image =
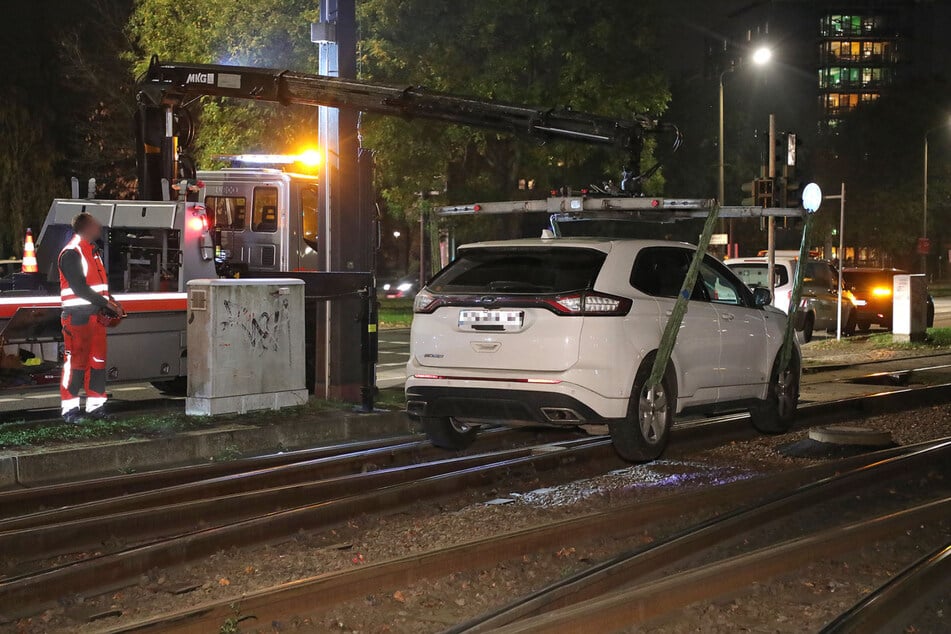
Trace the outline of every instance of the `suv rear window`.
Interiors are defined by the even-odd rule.
[[[767,270],[769,264],[763,263],[738,263],[736,264],[727,264],[731,271],[750,288],[762,287],[769,288],[769,282]],[[783,286],[789,283],[789,275],[786,267],[778,264],[774,266],[774,272],[775,278],[774,287],[778,287]]]
[[[432,280],[428,286],[431,291],[442,293],[488,293],[556,294],[589,288],[594,282],[607,255],[597,250],[561,247],[556,248],[515,247],[511,248],[479,248],[462,250],[458,258]]]

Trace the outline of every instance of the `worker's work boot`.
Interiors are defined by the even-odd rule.
[[[107,412],[105,404],[91,411],[85,411],[84,418],[88,420],[106,421],[115,419],[115,417]]]
[[[63,420],[68,424],[80,424],[85,421],[86,417],[80,408],[76,407],[68,411],[62,415]]]

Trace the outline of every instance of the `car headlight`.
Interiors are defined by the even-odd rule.
[[[403,282],[397,286],[397,290],[401,292],[406,292],[410,290],[412,288],[413,284],[409,282]]]

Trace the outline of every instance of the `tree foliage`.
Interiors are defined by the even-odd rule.
[[[56,189],[54,170],[56,156],[45,129],[41,126],[36,126],[34,116],[19,97],[15,95],[0,102],[0,138],[4,139],[0,147],[0,212],[4,220],[0,225],[0,251],[7,257],[20,257],[25,229],[38,220],[40,210],[48,209],[52,196]]]
[[[483,0],[469,3],[423,0],[359,0],[358,5],[360,32],[359,64],[361,77],[379,82],[423,85],[436,90],[548,107],[565,106],[616,116],[629,116],[635,112],[661,114],[668,98],[664,76],[652,59],[651,32],[645,25],[647,9],[623,0],[606,0],[595,9],[586,4],[561,0]],[[362,130],[365,145],[377,151],[379,189],[392,214],[415,216],[419,192],[444,191],[451,200],[514,195],[520,179],[533,180],[542,191],[555,184],[580,186],[620,172],[621,156],[572,144],[543,145],[501,134],[428,122],[366,116]],[[224,0],[184,3],[169,0],[139,0],[131,20],[128,33],[136,43],[135,70],[143,72],[152,53],[169,60],[266,66],[311,71],[317,68],[316,48],[309,40],[309,24],[319,17],[312,0],[256,0],[240,3]],[[313,108],[288,109],[222,100],[206,100],[201,112],[198,158],[206,164],[213,154],[255,151],[284,151],[314,132]],[[650,186],[660,187],[659,176]]]
[[[929,236],[947,239],[947,222],[951,209],[951,128],[939,126],[947,125],[948,93],[946,84],[920,81],[913,84],[896,86],[874,103],[868,104],[850,114],[829,138],[829,150],[821,157],[816,176],[825,188],[834,188],[843,180],[847,187],[846,224],[846,243],[870,248],[896,257],[886,264],[914,268],[916,238],[921,235],[924,133],[930,129],[929,202]]]

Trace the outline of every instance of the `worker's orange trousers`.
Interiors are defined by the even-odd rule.
[[[106,381],[106,327],[100,323],[95,315],[89,316],[84,323],[77,323],[72,315],[63,315],[62,320],[62,327],[65,351],[65,360],[61,383],[61,401],[63,414],[80,406],[80,390],[85,389],[86,395],[86,411],[90,412],[103,406],[106,401],[105,385]]]

